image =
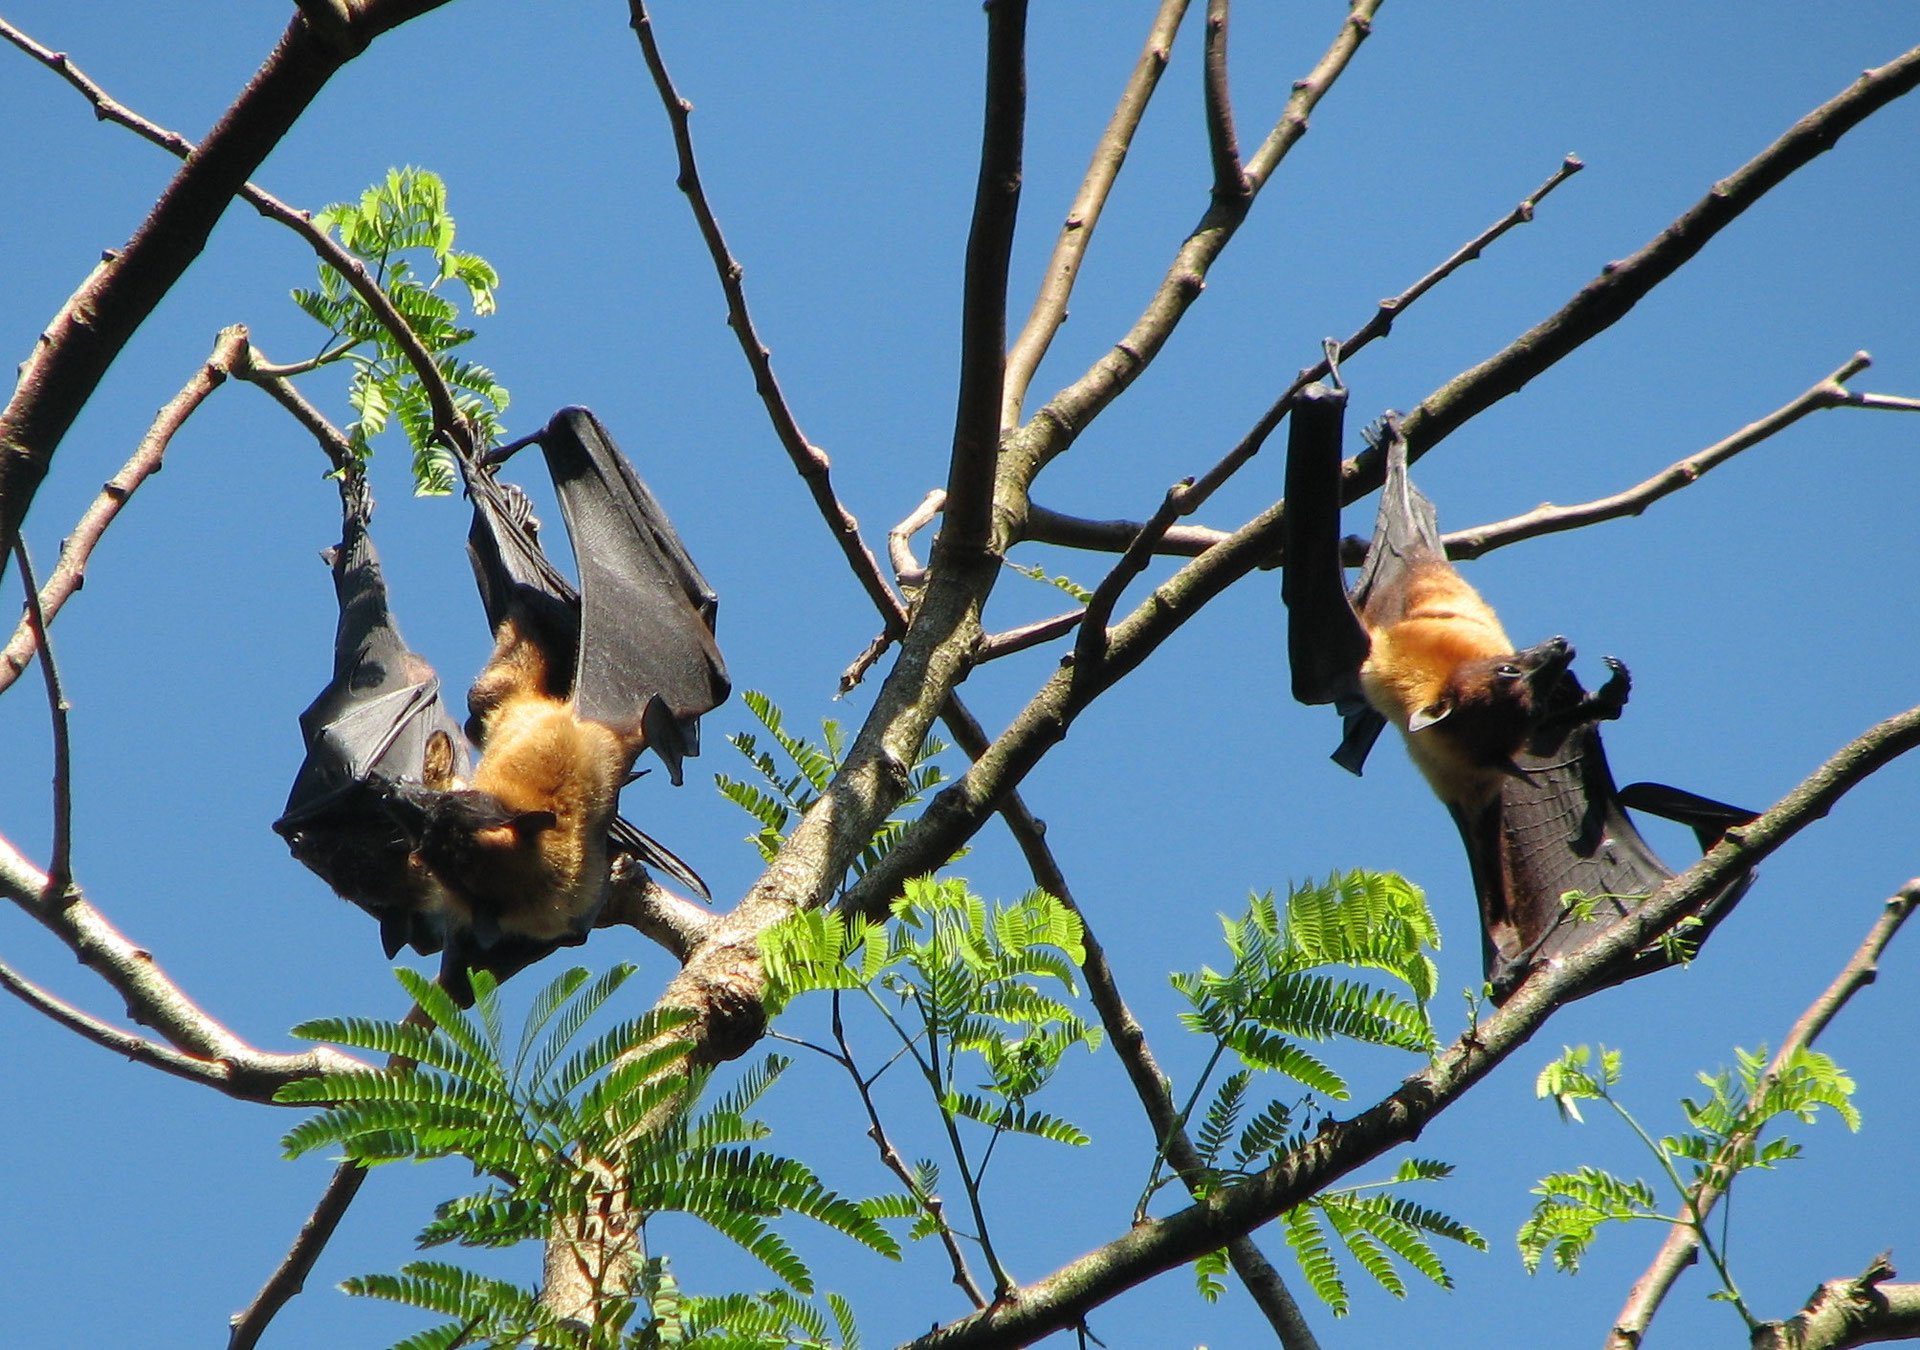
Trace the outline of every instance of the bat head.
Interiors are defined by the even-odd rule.
[[[1459,663],[1436,700],[1410,713],[1407,730],[1410,735],[1422,733],[1444,739],[1457,756],[1475,766],[1525,776],[1512,761],[1549,707],[1550,696],[1576,654],[1565,638],[1557,636],[1526,650]]]

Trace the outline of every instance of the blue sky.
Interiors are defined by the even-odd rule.
[[[1529,192],[1571,151],[1589,168],[1348,367],[1357,420],[1418,400],[1543,317],[1852,78],[1915,41],[1905,8],[1874,4],[1388,5],[1158,363],[1039,483],[1036,500],[1086,517],[1139,516],[1234,443],[1301,365]],[[674,176],[670,139],[620,4],[537,6],[465,0],[384,38],[334,80],[257,179],[290,203],[317,209],[408,163],[443,174],[466,246],[501,268],[500,308],[471,350],[510,386],[516,435],[568,402],[593,406],[639,465],[722,598],[720,638],[738,689],[765,690],[798,725],[862,716],[868,693],[830,699],[876,622],[766,424]],[[313,445],[256,391],[217,391],[104,541],[54,636],[74,706],[77,874],[93,900],[218,1019],[270,1049],[307,1017],[405,1011],[369,921],[290,860],[270,829],[301,754],[295,718],[327,677],[334,600],[316,554],[337,536],[337,502]],[[873,546],[943,478],[954,400],[961,259],[974,180],[983,24],[975,4],[772,6],[664,5],[656,26],[694,120],[704,174],[785,390]],[[1519,643],[1568,633],[1590,678],[1610,653],[1633,669],[1633,704],[1606,736],[1613,769],[1763,808],[1864,728],[1916,702],[1920,418],[1845,409],[1818,414],[1638,517],[1493,553],[1469,570]],[[1288,698],[1276,578],[1258,573],[1227,594],[1086,715],[1024,787],[1164,1064],[1191,1075],[1205,1052],[1179,1029],[1167,972],[1225,960],[1216,919],[1255,892],[1351,865],[1401,870],[1427,889],[1446,934],[1437,1017],[1449,1035],[1479,974],[1468,878],[1452,824],[1390,745],[1356,781],[1329,764],[1336,719]],[[1754,208],[1621,323],[1444,442],[1415,472],[1449,529],[1616,492],[1773,410],[1864,348],[1876,361],[1854,388],[1920,396],[1919,102],[1884,110]],[[1622,1047],[1630,1101],[1654,1130],[1679,1128],[1675,1099],[1743,1046],[1776,1043],[1912,874],[1920,765],[1895,763],[1784,849],[1696,964],[1573,1005],[1417,1143],[1459,1171],[1422,1198],[1482,1229],[1490,1252],[1447,1251],[1457,1288],[1394,1299],[1361,1285],[1343,1323],[1307,1308],[1327,1347],[1391,1338],[1595,1344],[1661,1236],[1652,1226],[1604,1234],[1579,1278],[1524,1275],[1510,1241],[1541,1173],[1585,1163],[1649,1172],[1621,1128],[1560,1126],[1531,1083],[1563,1043]],[[303,1220],[328,1167],[277,1157],[289,1111],[238,1104],[118,1060],[11,1003],[0,1007],[0,1060],[13,1087],[0,1189],[0,1341],[41,1347],[214,1344]],[[1762,1315],[1787,1315],[1815,1284],[1920,1244],[1906,1035],[1920,1006],[1920,960],[1906,936],[1821,1045],[1856,1077],[1864,1128],[1798,1127],[1808,1155],[1735,1195],[1733,1267]],[[104,249],[124,243],[174,167],[166,155],[102,123],[48,70],[0,50],[0,345],[16,362]],[[27,528],[41,562],[230,322],[278,361],[310,355],[320,335],[286,298],[315,271],[297,238],[240,208],[125,352],[62,447]],[[199,137],[272,45],[285,6],[13,0],[0,11],[154,120]],[[1071,380],[1126,328],[1207,198],[1196,13],[1137,141],[1035,394]],[[1053,1102],[1096,1142],[1009,1151],[989,1185],[1013,1273],[1029,1280],[1124,1230],[1151,1145],[1115,1059],[1072,1062]],[[1034,6],[1025,186],[1010,311],[1020,317],[1152,7],[1110,0]],[[379,538],[407,635],[458,688],[489,646],[462,552],[464,507],[409,498],[400,453],[375,463]],[[335,1281],[409,1260],[411,1233],[466,1179],[452,1166],[378,1173],[270,1346],[386,1345],[419,1325],[412,1315],[339,1296]],[[656,774],[629,790],[628,809],[732,898],[756,875],[746,818],[710,789],[751,719],[737,699],[707,719],[707,749],[677,793]],[[962,1311],[932,1249],[896,1267],[803,1231],[821,1282],[854,1298],[868,1345],[890,1345]],[[1253,143],[1333,35],[1341,5],[1236,12],[1232,56],[1241,138]],[[803,1057],[767,1104],[778,1144],[861,1194],[886,1188],[842,1085]],[[1267,1333],[1238,1290],[1207,1308],[1177,1271],[1109,1305],[1090,1324],[1107,1346],[1247,1346]],[[44,702],[27,680],[0,702],[0,834],[44,862],[49,754]],[[0,933],[0,958],[105,1017],[113,997],[23,917]],[[1681,1281],[1649,1344],[1733,1344],[1745,1334],[1696,1270]],[[1040,651],[977,672],[964,692],[990,729],[1003,725],[1052,666]],[[695,1289],[757,1278],[715,1242],[664,1224],[662,1239]],[[1230,528],[1280,495],[1277,445],[1206,506],[1205,521]],[[1017,854],[990,828],[959,869],[990,898],[1027,889]],[[580,959],[638,961],[637,1000],[671,974],[663,955],[613,929]],[[1055,612],[1059,595],[1009,574],[989,610],[996,628]],[[1384,1057],[1345,1062],[1362,1106],[1417,1065]],[[1092,583],[1102,560],[1025,545],[1014,557]],[[1681,833],[1649,832],[1672,862],[1691,858]],[[935,1148],[902,1093],[901,1133]],[[532,1279],[531,1248],[499,1267]],[[312,391],[344,419],[339,387]]]

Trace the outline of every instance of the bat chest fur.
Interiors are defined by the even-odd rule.
[[[1410,756],[1443,802],[1476,810],[1497,794],[1504,764],[1526,733],[1525,709],[1507,709],[1462,675],[1466,671],[1509,656],[1514,647],[1491,608],[1449,563],[1431,563],[1411,568],[1399,588],[1368,607],[1369,654],[1360,671],[1361,687],[1369,703],[1403,732]],[[1457,706],[1446,719],[1415,733],[1407,731],[1413,714],[1441,703]],[[1382,622],[1382,610],[1395,617]]]
[[[608,867],[606,832],[617,805],[618,790],[630,759],[607,727],[578,720],[566,702],[534,694],[498,706],[486,720],[484,754],[474,776],[473,787],[496,798],[510,813],[548,812],[555,823],[540,829],[503,826],[475,833],[475,855],[467,876],[476,908],[511,921],[502,925],[519,935],[542,938],[564,936],[598,906]]]

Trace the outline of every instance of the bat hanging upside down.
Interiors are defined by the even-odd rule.
[[[1565,958],[1674,875],[1645,843],[1621,807],[1622,800],[1694,826],[1705,846],[1753,813],[1652,783],[1616,792],[1595,724],[1620,716],[1631,687],[1624,666],[1608,657],[1609,679],[1589,695],[1569,669],[1575,652],[1563,636],[1517,651],[1493,611],[1445,556],[1432,505],[1408,480],[1406,445],[1391,414],[1380,432],[1388,462],[1375,529],[1357,585],[1349,596],[1340,559],[1341,438],[1347,394],[1343,388],[1315,384],[1302,391],[1293,406],[1287,470],[1283,596],[1289,609],[1288,643],[1294,695],[1300,703],[1334,703],[1345,723],[1335,761],[1357,775],[1387,722],[1401,729],[1411,757],[1453,817],[1466,849],[1481,913],[1486,977],[1500,1001],[1540,962]],[[1748,873],[1729,885],[1704,908],[1691,939],[1727,913],[1752,882]],[[1640,952],[1619,979],[1674,963],[1663,947]]]
[[[468,732],[481,754],[469,780],[449,729],[435,725],[416,756],[417,725],[446,720],[435,697],[429,719],[421,699],[399,713],[405,724],[367,714],[337,650],[335,681],[303,721],[310,752],[279,828],[299,857],[344,895],[381,915],[390,955],[403,940],[425,953],[445,947],[443,982],[464,1000],[467,969],[484,968],[504,977],[559,946],[580,943],[602,913],[612,858],[623,852],[705,894],[705,887],[686,864],[617,815],[618,797],[641,750],[654,749],[679,784],[681,758],[698,753],[698,717],[726,699],[730,685],[712,635],[716,601],[658,504],[591,412],[566,408],[537,436],[462,467],[475,514],[468,549],[495,642],[494,652],[470,691]],[[525,494],[495,478],[492,467],[528,442],[542,445],[582,577],[577,592],[544,554]],[[400,879],[370,900],[366,887],[343,888],[341,859],[396,854],[395,832],[407,847]],[[341,754],[341,713],[360,718]],[[342,785],[318,796],[302,788],[320,777]],[[388,739],[402,748],[369,759],[368,746]],[[398,645],[380,587],[381,628]],[[355,810],[342,821],[337,800],[345,797]],[[342,643],[347,642],[347,593],[343,591]],[[323,852],[336,862],[325,870],[312,860]],[[331,714],[331,727],[307,724]]]

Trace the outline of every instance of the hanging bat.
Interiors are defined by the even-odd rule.
[[[1575,651],[1562,636],[1516,651],[1494,612],[1445,557],[1432,505],[1408,480],[1405,443],[1391,415],[1381,431],[1388,464],[1373,538],[1351,597],[1340,564],[1341,433],[1347,396],[1343,388],[1316,385],[1302,391],[1293,408],[1287,471],[1283,597],[1289,608],[1289,653],[1295,699],[1307,704],[1334,703],[1345,724],[1335,761],[1357,775],[1386,723],[1400,727],[1411,756],[1456,823],[1465,846],[1481,914],[1485,972],[1499,1002],[1537,965],[1571,955],[1674,875],[1649,848],[1621,807],[1595,724],[1619,716],[1631,688],[1625,668],[1610,658],[1608,682],[1590,696],[1569,669]],[[1750,813],[1673,789],[1658,789],[1641,799],[1709,832],[1752,818]],[[1752,882],[1750,873],[1730,884],[1701,911],[1703,926],[1722,918]],[[1658,946],[1638,954],[1618,979],[1674,963],[1671,950]]]
[[[405,645],[391,611],[384,577],[368,531],[372,502],[363,476],[353,471],[341,480],[343,518],[341,543],[329,553],[339,610],[333,679],[299,719],[307,753],[275,830],[285,838],[292,853],[336,891],[380,919],[383,948],[390,960],[404,944],[430,955],[444,946],[445,889],[415,853],[414,840],[388,806],[389,784],[408,784],[427,791],[454,791],[469,772],[466,741],[441,702],[439,681],[427,663]]]
[[[681,758],[698,752],[698,717],[724,700],[731,688],[713,636],[716,601],[656,501],[591,412],[571,407],[557,414],[539,435],[462,466],[475,511],[468,549],[495,643],[493,654],[470,690],[468,731],[481,753],[470,782],[452,790],[398,782],[390,798],[419,841],[417,853],[447,892],[450,966],[520,966],[555,946],[580,942],[602,911],[613,852],[626,851],[706,895],[698,876],[673,854],[617,816],[618,795],[642,749],[654,749],[678,785]],[[525,495],[494,477],[493,467],[529,442],[541,445],[566,523],[581,579],[577,591],[545,556]]]

